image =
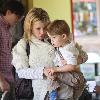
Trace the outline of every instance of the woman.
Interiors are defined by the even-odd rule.
[[[33,8],[35,9],[31,9],[26,16],[24,23],[24,36],[17,44],[13,49],[12,52],[13,58],[12,63],[16,69],[16,71],[18,74],[20,78],[32,79],[32,83],[34,94],[34,100],[43,100],[47,99],[48,87],[48,85],[50,81],[46,78],[50,76],[49,75],[46,69],[47,66],[54,66],[53,61],[53,60],[55,56],[55,50],[47,40],[46,38],[47,36],[45,29],[46,25],[50,22],[49,17],[46,11],[40,8]],[[59,93],[60,93],[64,95],[61,95],[62,98],[60,99],[64,99],[66,96],[66,100],[69,99],[67,100],[71,99],[72,100],[73,94],[71,92],[73,91],[72,87],[68,86],[64,94],[63,91],[62,93],[61,88]],[[29,42],[30,46],[30,51],[29,60],[26,53],[26,52],[26,42]],[[54,86],[57,86],[53,88],[57,88],[58,87],[56,83],[55,82]],[[30,65],[30,69],[29,67]],[[51,78],[53,78],[52,76]],[[59,95],[60,98],[60,94]]]
[[[46,34],[45,27],[50,21],[47,12],[40,8],[35,8],[31,10],[30,10],[26,16],[24,24],[24,38],[21,39],[18,43],[13,49],[12,51],[13,57],[12,63],[16,69],[17,72],[20,78],[32,79],[32,83],[34,91],[34,100],[44,100],[46,93],[47,95],[48,87],[48,83],[49,81],[44,77],[48,75],[47,74],[45,68],[47,65],[52,66],[53,64],[54,53],[54,49],[51,45],[45,38],[46,38]],[[26,42],[29,42],[30,46],[30,50],[29,61],[26,52]],[[30,64],[30,68],[28,68],[29,66]]]

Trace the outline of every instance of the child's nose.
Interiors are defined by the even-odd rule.
[[[43,33],[44,35],[44,30],[42,28],[40,32],[42,36]]]

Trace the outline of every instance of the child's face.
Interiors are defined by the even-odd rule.
[[[51,40],[52,45],[55,47],[63,47],[64,46],[66,42],[66,38],[65,34],[61,35],[56,35],[50,36],[48,33],[48,35]]]
[[[40,40],[44,39],[47,34],[45,30],[44,29],[44,28],[46,24],[47,23],[44,23],[40,21],[36,21],[36,23],[35,21],[32,28],[32,32],[36,38]]]

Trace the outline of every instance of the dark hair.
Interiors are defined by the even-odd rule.
[[[68,37],[70,34],[70,28],[66,21],[64,20],[54,20],[54,21],[50,23],[47,27],[47,32],[51,35],[59,35],[66,34]]]
[[[6,14],[7,10],[9,10],[13,13],[17,15],[22,16],[23,15],[25,10],[23,4],[21,2],[17,1],[9,1],[5,3],[4,4],[1,10],[1,12],[4,16]]]

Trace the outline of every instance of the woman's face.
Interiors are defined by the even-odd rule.
[[[44,28],[45,28],[46,23],[44,23],[40,21],[36,21],[36,23],[35,21],[32,28],[32,32],[36,38],[40,40],[44,39],[47,34],[47,33]]]

